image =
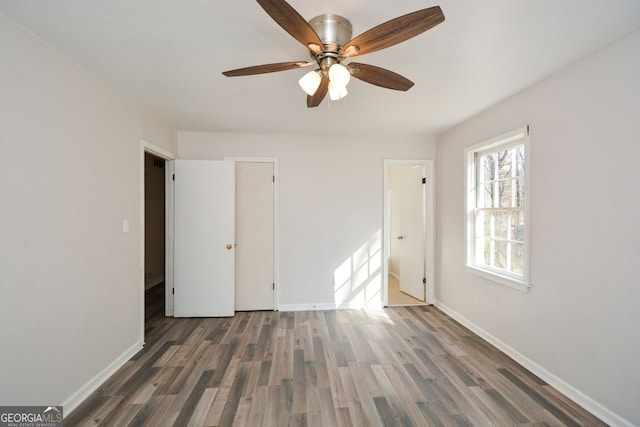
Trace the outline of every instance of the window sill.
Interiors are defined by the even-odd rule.
[[[505,276],[498,274],[494,272],[481,269],[477,267],[467,265],[467,270],[473,274],[494,282],[517,290],[523,292],[528,292],[531,286],[528,282],[524,282]]]

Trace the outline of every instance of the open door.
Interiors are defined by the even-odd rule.
[[[435,294],[434,209],[434,164],[433,160],[384,159],[384,247],[383,278],[384,282],[383,305],[416,305],[433,303]]]
[[[235,163],[231,161],[175,160],[174,254],[174,317],[221,317],[234,315],[234,274],[235,192]]]
[[[399,279],[401,291],[421,301],[425,301],[425,185],[424,180],[425,174],[423,165],[406,166],[399,176],[400,184],[397,193],[399,208],[399,235],[395,237],[398,241],[400,270]]]

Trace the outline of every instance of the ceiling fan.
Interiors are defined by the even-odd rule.
[[[331,14],[320,15],[307,22],[293,7],[283,0],[257,0],[261,7],[287,32],[306,47],[314,61],[293,61],[253,66],[222,72],[227,77],[243,76],[283,71],[316,65],[319,67],[301,77],[299,84],[307,94],[307,107],[317,107],[329,92],[330,100],[340,99],[347,95],[346,86],[351,76],[371,84],[394,90],[406,91],[414,85],[412,81],[392,71],[371,65],[353,62],[346,64],[341,62],[356,56],[371,53],[395,45],[418,35],[443,22],[445,18],[439,5],[404,15],[381,24],[352,39],[352,27],[350,22],[342,16]]]

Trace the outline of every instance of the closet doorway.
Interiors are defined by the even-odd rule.
[[[413,160],[385,160],[385,217],[384,221],[385,233],[385,286],[384,305],[423,305],[432,302],[433,288],[433,174],[431,161]]]

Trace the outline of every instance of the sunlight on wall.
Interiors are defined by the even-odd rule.
[[[334,271],[334,284],[335,304],[337,308],[374,308],[382,306],[382,259],[381,230],[378,230],[369,240],[359,248]]]

